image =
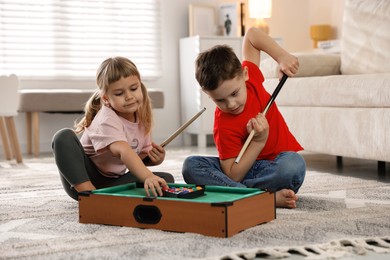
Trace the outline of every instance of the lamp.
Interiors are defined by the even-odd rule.
[[[310,28],[310,34],[311,38],[313,41],[313,47],[316,48],[318,47],[318,41],[325,41],[330,39],[331,37],[332,32],[331,27],[330,25],[322,24],[318,25],[312,25]]]
[[[262,29],[265,33],[269,34],[269,27],[265,21],[264,18],[269,18],[271,17],[272,7],[272,0],[248,0],[248,2],[249,18],[253,18],[257,20],[256,21],[255,26]]]

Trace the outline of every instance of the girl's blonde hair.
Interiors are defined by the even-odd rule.
[[[151,101],[147,91],[146,87],[141,80],[140,74],[135,64],[128,59],[123,57],[113,57],[107,59],[102,63],[97,71],[96,80],[98,88],[87,102],[84,109],[85,113],[84,117],[80,121],[75,123],[75,132],[79,133],[83,132],[85,128],[89,126],[103,104],[101,97],[107,92],[109,85],[119,80],[123,77],[136,76],[141,83],[141,88],[143,96],[143,104],[136,113],[140,123],[145,127],[146,134],[150,133],[152,126],[152,110]]]

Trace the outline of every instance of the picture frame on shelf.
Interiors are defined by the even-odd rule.
[[[202,36],[211,36],[216,35],[216,11],[215,7],[210,5],[206,5],[190,4],[189,7],[189,36],[193,36],[197,35]]]
[[[241,3],[237,2],[227,2],[225,3],[221,3],[219,6],[219,20],[218,24],[220,28],[221,27],[223,32],[222,35],[230,37],[238,37],[242,36],[242,16],[241,7],[242,7]]]

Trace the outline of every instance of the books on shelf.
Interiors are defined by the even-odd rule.
[[[319,49],[321,49],[326,52],[331,53],[340,53],[341,47],[340,40],[329,40],[327,41],[319,41],[317,46],[318,46]]]

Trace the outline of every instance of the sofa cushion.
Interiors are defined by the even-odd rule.
[[[61,113],[68,112],[76,112],[78,113],[83,112],[85,104],[96,90],[97,89],[19,89],[20,99],[18,111],[21,112],[57,112]],[[148,93],[151,99],[153,108],[164,108],[164,94],[162,90],[158,89],[149,88]]]
[[[276,99],[276,103],[280,106],[296,106],[319,107],[323,106],[334,107],[376,107],[381,108],[386,107],[390,107],[390,93],[389,89],[390,83],[390,73],[384,73],[381,74],[342,75],[321,77],[288,78]],[[278,79],[267,79],[264,83],[264,88],[271,94],[278,84]]]
[[[319,76],[336,75],[340,74],[340,56],[337,54],[325,54],[303,53],[293,53],[298,58],[300,66],[297,73],[295,77]],[[267,58],[260,63],[260,68],[265,78],[274,78],[278,77],[279,67],[276,61],[271,58]]]
[[[348,74],[377,73],[390,72],[390,0],[346,0],[344,11],[344,16],[342,32],[341,47],[341,70],[342,74]]]

